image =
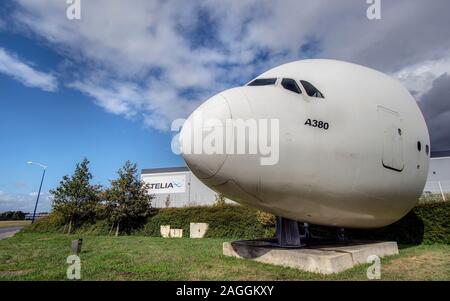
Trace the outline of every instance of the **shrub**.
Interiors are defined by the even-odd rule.
[[[29,225],[22,230],[25,232],[36,232],[40,233],[53,232],[63,232],[65,225],[65,218],[58,212],[52,212],[49,216],[45,217],[35,220],[34,224]]]
[[[272,236],[274,229],[265,227],[256,219],[256,210],[246,207],[238,205],[221,205],[223,206],[201,207],[171,208],[163,209],[159,209],[157,213],[149,219],[143,229],[137,233],[153,236],[160,236],[160,225],[169,225],[173,228],[183,229],[183,236],[189,237],[189,228],[191,222],[199,222],[208,223],[209,225],[206,237],[249,238],[247,239],[259,238],[267,236]]]
[[[183,229],[183,237],[189,237],[190,222],[202,222],[210,224],[205,237],[213,237],[243,239],[253,239],[273,236],[275,230],[271,223],[266,221],[273,219],[269,215],[263,214],[254,209],[238,205],[225,205],[221,206],[153,209],[143,226],[136,225],[127,234],[147,235],[160,237],[160,225],[169,225],[173,228]],[[450,202],[441,203],[430,203],[417,206],[403,218],[397,222],[384,228],[363,230],[359,229],[347,229],[347,235],[352,239],[393,240],[403,244],[417,244],[450,243]],[[53,212],[49,217],[38,220],[35,224],[27,227],[25,231],[44,232],[63,232],[64,219]],[[76,229],[76,233],[84,233],[106,235],[110,232],[111,225],[104,220],[100,220],[93,223],[86,223]],[[312,234],[317,236],[334,237],[336,233],[336,228],[311,225],[310,230]],[[261,216],[270,217],[269,219],[261,218]]]
[[[437,243],[450,244],[450,202],[439,202],[437,203],[429,203],[420,205],[414,208],[404,217],[398,221],[388,226],[377,229],[350,229],[346,230],[348,237],[356,239],[391,240],[404,244],[430,244]],[[310,230],[315,235],[330,237],[336,235],[336,228],[326,227],[311,225]]]
[[[445,203],[431,203],[416,207],[412,212],[422,220],[424,226],[423,239],[422,243],[428,244],[437,243],[441,243],[450,244],[450,201]],[[408,231],[407,229],[404,230]]]
[[[98,235],[108,235],[112,233],[111,226],[106,219],[104,220],[99,220],[95,222],[90,222],[86,223],[79,227],[75,229],[74,233],[77,234]]]
[[[68,233],[68,226],[65,222],[65,218],[58,212],[53,212],[48,216],[37,220],[32,224],[27,226],[22,230],[25,232],[50,233]],[[71,234],[79,234],[102,235],[108,235],[110,230],[110,226],[107,220],[99,220],[97,221],[87,221],[77,227],[71,231]]]
[[[257,209],[256,216],[257,220],[264,226],[269,227],[274,227],[276,223],[276,216],[270,213],[265,212],[258,210]]]

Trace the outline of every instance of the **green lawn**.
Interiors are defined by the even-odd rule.
[[[222,244],[227,239],[169,239],[133,236],[112,237],[100,236],[84,236],[83,249],[80,256],[82,261],[82,279],[87,280],[312,280],[365,280],[367,265],[359,266],[338,275],[326,276],[244,260],[222,256]],[[55,234],[19,233],[14,237],[0,241],[0,280],[64,280],[66,276],[66,258],[70,253],[70,241],[79,237]],[[382,259],[382,280],[450,280],[450,246],[445,245],[417,246],[402,246],[399,256]]]

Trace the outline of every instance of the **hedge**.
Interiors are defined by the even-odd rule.
[[[392,240],[404,244],[430,244],[437,243],[450,244],[450,202],[440,202],[438,203],[432,203],[422,204],[414,208],[404,217],[395,223],[385,227],[377,229],[350,229],[346,230],[348,237],[352,239]],[[336,229],[311,225],[311,233],[326,236],[336,235]]]
[[[257,210],[243,206],[235,205],[211,206],[199,207],[171,208],[163,209],[154,209],[153,214],[139,225],[132,229],[128,229],[127,234],[136,235],[160,236],[160,225],[169,225],[173,228],[183,229],[184,237],[189,237],[190,222],[201,222],[210,224],[205,237],[213,237],[243,239],[250,239],[274,236],[274,225],[263,224],[258,217]],[[366,230],[348,229],[347,234],[350,238],[359,239],[392,240],[405,244],[415,244],[450,243],[450,202],[442,202],[440,203],[430,203],[417,206],[403,218],[399,221],[389,226],[380,229]],[[64,227],[57,216],[52,214],[47,218],[39,220],[33,225],[27,227],[25,231],[42,232],[63,232]],[[77,226],[74,233],[81,234],[108,235],[110,227],[106,221],[100,220],[95,222],[87,223]],[[335,228],[310,225],[312,235],[326,236],[330,237],[336,234]]]
[[[257,210],[243,206],[229,205],[221,205],[223,206],[174,208],[160,209],[158,213],[153,217],[149,218],[142,230],[136,233],[152,236],[160,236],[160,225],[169,225],[173,228],[183,229],[184,236],[189,236],[189,228],[191,222],[201,222],[209,225],[206,237],[216,237],[239,238],[252,239],[270,236],[274,235],[274,227],[264,227],[257,219]]]

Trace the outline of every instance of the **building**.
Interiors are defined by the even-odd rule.
[[[154,195],[155,197],[152,202],[153,207],[159,208],[170,207],[198,206],[205,205],[212,205],[216,201],[217,193],[205,185],[186,167],[174,167],[170,168],[143,169],[141,172],[141,180],[150,185],[149,193]]]
[[[429,169],[427,182],[424,189],[424,193],[441,194],[450,193],[450,151],[432,151]]]
[[[155,198],[152,203],[154,207],[158,208],[169,207],[177,207],[207,205],[212,205],[216,201],[217,193],[205,185],[186,167],[174,167],[167,168],[143,169],[141,173],[141,179],[150,185],[149,193],[153,194]],[[424,194],[446,194],[450,193],[450,151],[432,151],[431,156],[428,178],[424,190]],[[228,199],[227,202],[234,203]]]
[[[35,218],[36,219],[38,219],[49,216],[49,213],[47,212],[39,212],[41,213],[36,213]],[[32,220],[33,216],[33,214],[31,213],[27,213],[26,212],[24,220],[25,219],[26,220]]]

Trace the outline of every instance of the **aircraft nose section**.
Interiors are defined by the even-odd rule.
[[[205,179],[213,177],[221,168],[227,159],[226,148],[229,142],[225,133],[226,121],[231,119],[231,111],[226,99],[223,95],[219,94],[207,100],[191,114],[184,124],[180,134],[180,143],[182,156],[189,167],[196,176],[201,179]]]

